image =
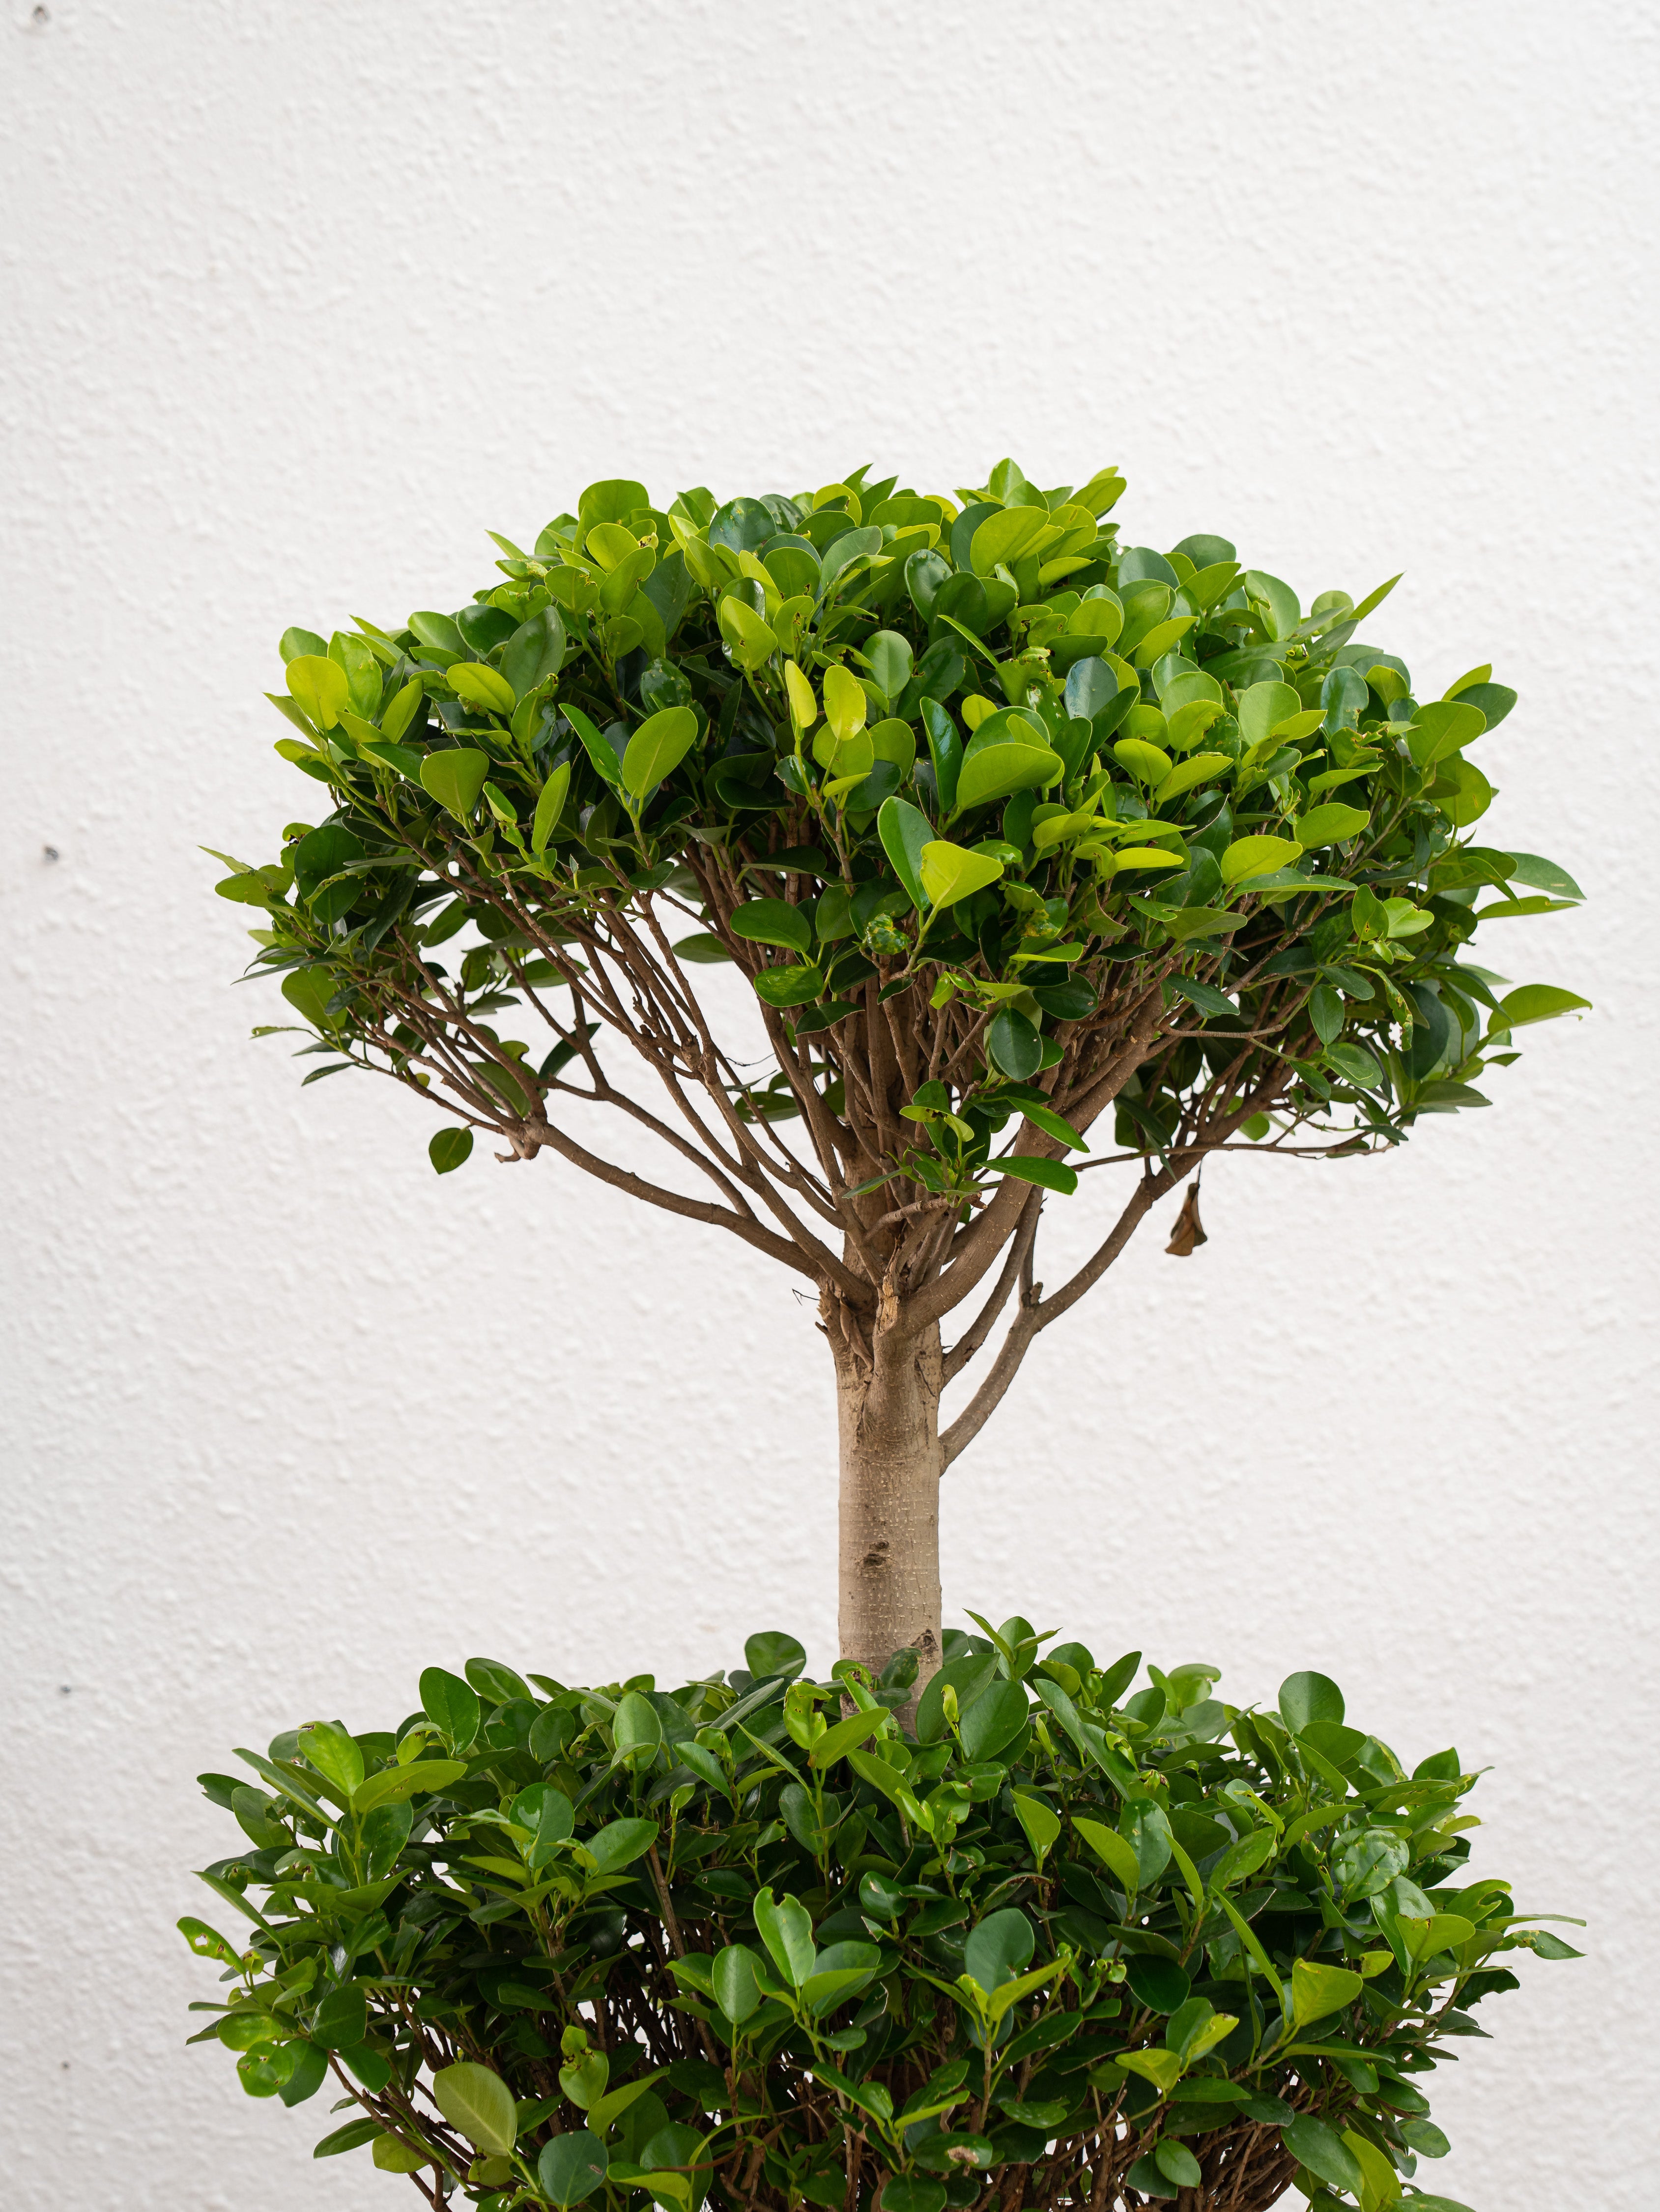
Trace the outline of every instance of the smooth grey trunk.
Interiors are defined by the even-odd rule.
[[[839,1640],[841,1655],[880,1672],[894,1652],[911,1646],[918,1654],[918,1692],[941,1664],[941,1600],[937,1513],[942,1469],[938,1418],[942,1379],[941,1340],[937,1325],[915,1334],[877,1322],[873,1352],[831,1330],[837,1366],[839,1455]]]

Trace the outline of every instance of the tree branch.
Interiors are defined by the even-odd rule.
[[[985,1341],[1017,1279],[1022,1273],[1036,1236],[1041,1204],[1040,1194],[1033,1188],[1028,1196],[1027,1214],[1017,1229],[997,1284],[976,1319],[942,1358],[942,1382],[948,1383],[970,1364]]]
[[[991,1370],[972,1400],[941,1437],[942,1468],[948,1467],[979,1431],[1008,1391],[1035,1336],[1083,1297],[1117,1258],[1155,1200],[1183,1178],[1203,1154],[1196,1152],[1178,1175],[1172,1167],[1142,1177],[1112,1231],[1092,1257],[1052,1298],[1038,1303],[1035,1289],[1012,1323]]]

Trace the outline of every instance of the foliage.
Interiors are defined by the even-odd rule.
[[[1182,1665],[1130,1696],[1139,1653],[1102,1669],[1077,1643],[1052,1648],[1021,1620],[947,1638],[947,1660],[901,1729],[917,1655],[899,1654],[879,1681],[846,1661],[816,1683],[789,1635],[752,1637],[744,1668],[663,1692],[649,1675],[585,1690],[482,1660],[421,1676],[421,1707],[394,1731],[358,1734],[315,1721],[242,1758],[257,1780],[203,1775],[207,1796],[234,1814],[245,1842],[201,1879],[251,1924],[235,1944],[197,1918],[179,1923],[193,1950],[223,1964],[227,1995],[197,2038],[230,2048],[248,2094],[299,2105],[327,2084],[353,2115],[322,2139],[318,2157],[370,2145],[376,2165],[410,2174],[430,2203],[636,2208],[861,2206],[911,2212],[999,2204],[1131,2206],[1195,2188],[1204,2208],[1266,2207],[1293,2179],[1321,2206],[1447,2208],[1415,2180],[1416,2161],[1448,2148],[1424,2092],[1449,2043],[1477,2035],[1476,2003],[1516,1984],[1506,1955],[1578,1956],[1468,1866],[1471,1774],[1449,1749],[1406,1769],[1380,1739],[1348,1725],[1337,1686],[1317,1674],[1293,1675],[1270,1711],[1219,1701],[1213,1666]]]
[[[379,1069],[453,1117],[431,1144],[439,1173],[459,1167],[480,1130],[518,1158],[547,1149],[641,1197],[734,1231],[866,1311],[884,1274],[903,1294],[953,1269],[965,1290],[1050,1194],[1071,1194],[1096,1121],[1165,1188],[1219,1146],[1351,1152],[1396,1145],[1420,1116],[1485,1106],[1477,1079],[1513,1059],[1519,1029],[1587,1003],[1552,983],[1507,984],[1468,956],[1477,927],[1562,908],[1581,896],[1561,866],[1472,837],[1493,796],[1491,733],[1516,698],[1483,664],[1419,696],[1405,663],[1360,635],[1386,592],[1298,594],[1209,535],[1160,552],[1118,543],[1117,471],[1044,492],[1006,459],[981,487],[925,497],[860,471],[815,493],[729,499],[694,489],[659,510],[632,480],[594,483],[525,550],[500,538],[499,577],[454,612],[416,611],[400,627],[285,634],[282,753],[314,784],[316,820],[289,823],[278,859],[257,866],[227,858],[222,895],[264,911],[254,972],[277,976],[327,1073]],[[697,1200],[603,1159],[571,1121],[583,1100],[617,1109],[714,1186]],[[663,1085],[661,1114],[626,1089],[617,1049]],[[746,1009],[710,965],[730,963],[754,993]],[[757,1074],[748,1034],[759,1016],[770,1058]]]

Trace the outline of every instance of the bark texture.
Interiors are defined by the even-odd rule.
[[[869,1340],[831,1324],[829,1331],[837,1365],[839,1462],[839,1644],[841,1655],[880,1672],[894,1652],[909,1646],[918,1652],[918,1692],[940,1664],[942,1605],[938,1541],[939,1491],[942,1466],[938,1424],[943,1360],[937,1322],[911,1331],[878,1326]]]

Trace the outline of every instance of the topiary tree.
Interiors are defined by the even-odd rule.
[[[1470,840],[1493,792],[1468,751],[1514,704],[1483,665],[1421,703],[1405,664],[1358,636],[1385,593],[1297,595],[1208,536],[1160,553],[1117,541],[1117,472],[1044,492],[1008,460],[953,500],[852,477],[799,498],[682,494],[664,513],[632,481],[597,483],[458,611],[283,640],[285,754],[323,801],[264,866],[230,860],[221,894],[264,909],[254,972],[276,975],[323,1066],[386,1073],[444,1117],[429,1150],[445,1174],[486,1139],[510,1164],[545,1152],[648,1204],[732,1235],[815,1286],[839,1384],[842,1656],[822,1681],[788,1634],[751,1637],[742,1669],[662,1692],[651,1674],[585,1689],[480,1659],[421,1676],[420,1708],[384,1732],[310,1721],[203,1786],[238,1819],[245,1846],[203,1878],[253,1924],[241,1951],[203,1921],[180,1924],[233,1987],[201,2035],[233,2049],[249,2093],[299,2104],[331,2080],[355,2115],[318,2144],[409,2175],[430,2204],[737,2212],[1112,2212],[1174,2198],[1180,2212],[1261,2212],[1293,2177],[1316,2205],[1381,2212],[1445,2146],[1421,2084],[1479,1999],[1515,1984],[1500,1954],[1574,1954],[1518,1916],[1502,1881],[1468,1881],[1464,1768],[1451,1750],[1405,1767],[1321,1675],[1293,1675],[1270,1712],[1221,1703],[1214,1666],[1106,1665],[1016,1620],[942,1633],[936,1549],[939,1478],[990,1418],[1038,1335],[1094,1289],[1153,1206],[1219,1149],[1350,1157],[1399,1145],[1422,1114],[1468,1111],[1521,1027],[1586,1003],[1554,985],[1510,987],[1467,956],[1479,923],[1549,911],[1580,896],[1554,864]],[[1042,1210],[1115,1164],[1129,1170],[1089,1260],[1052,1291],[1035,1273]],[[1002,1326],[1001,1345],[942,1425],[942,1399]],[[1190,1194],[1170,1249],[1203,1237]],[[1463,2212],[1413,2185],[1415,2212]]]
[[[940,1655],[939,1480],[990,1418],[1039,1335],[1093,1291],[1154,1204],[1219,1149],[1343,1158],[1397,1146],[1421,1116],[1485,1106],[1476,1078],[1513,1058],[1516,1030],[1587,1002],[1554,985],[1511,988],[1467,956],[1479,923],[1554,910],[1581,895],[1554,863],[1471,841],[1493,788],[1469,753],[1515,702],[1481,665],[1421,702],[1403,661],[1360,638],[1385,593],[1298,595],[1203,534],[1160,553],[1118,542],[1118,472],[1044,491],[1005,459],[981,488],[924,496],[861,471],[811,494],[729,499],[694,489],[658,510],[635,481],[594,483],[525,550],[500,538],[499,575],[453,612],[417,611],[402,626],[284,635],[283,753],[318,788],[272,863],[233,861],[221,894],[264,909],[257,956],[326,1059],[305,1080],[357,1068],[385,1073],[445,1118],[430,1150],[440,1174],[462,1164],[479,1133],[509,1163],[544,1153],[645,1203],[730,1234],[815,1288],[840,1412],[840,1648],[875,1671],[909,1645],[925,1683]],[[1129,1170],[1088,1261],[1052,1290],[1036,1275],[1043,1210],[1112,1165]],[[996,1357],[942,1420],[946,1394],[1001,1326]],[[1173,1249],[1202,1234],[1190,1203]]]

